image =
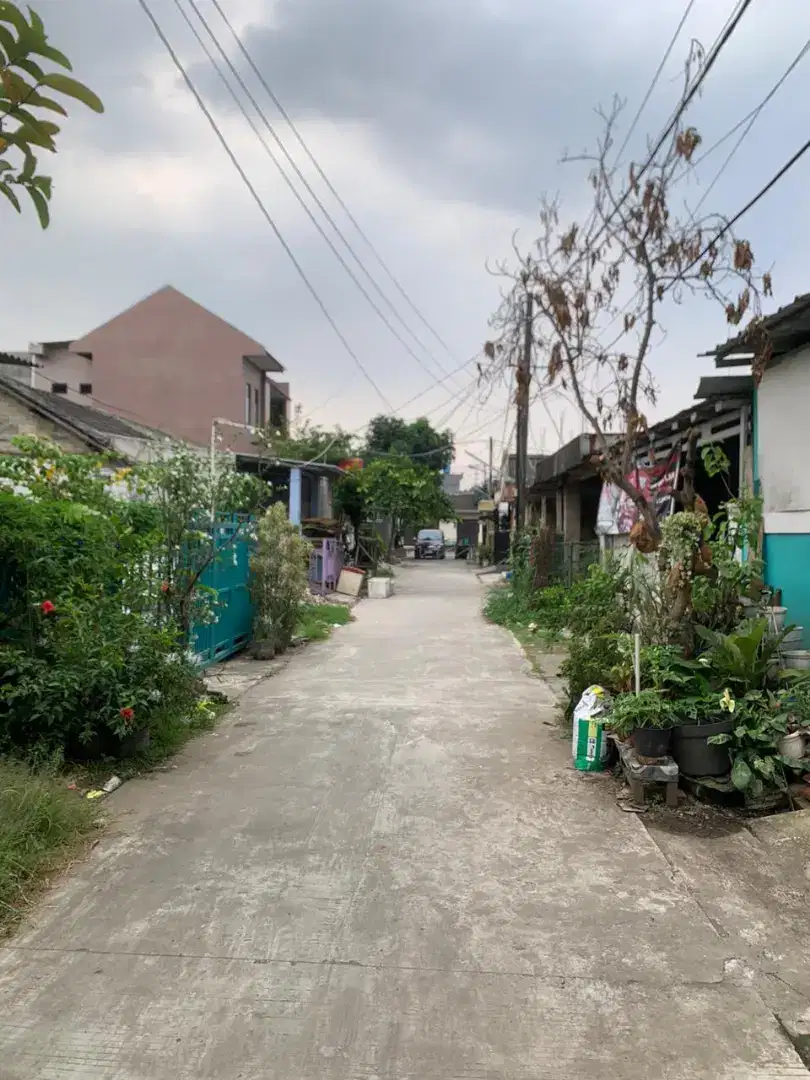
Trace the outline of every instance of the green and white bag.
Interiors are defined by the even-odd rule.
[[[582,695],[574,711],[573,719],[572,754],[574,767],[580,771],[600,771],[605,768],[608,758],[608,748],[605,736],[604,724],[609,707],[610,697],[602,686],[592,685]]]

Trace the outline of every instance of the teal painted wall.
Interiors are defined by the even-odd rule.
[[[803,533],[767,533],[764,538],[765,582],[772,588],[782,590],[782,604],[788,608],[787,618],[791,624],[801,625],[804,629],[803,646],[810,649],[810,535]],[[757,389],[754,393],[752,414],[753,430],[753,459],[754,491],[760,491],[758,462],[759,454],[757,412]]]
[[[810,534],[766,534],[764,542],[765,574],[766,583],[773,588],[782,588],[782,604],[788,608],[788,622],[804,626],[804,648],[810,648]]]

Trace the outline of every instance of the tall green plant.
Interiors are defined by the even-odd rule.
[[[148,464],[142,466],[132,474],[132,487],[135,494],[154,509],[163,541],[158,554],[158,563],[163,585],[162,602],[165,612],[187,635],[193,622],[205,622],[213,618],[212,596],[200,583],[204,573],[217,559],[225,557],[235,542],[253,528],[248,517],[269,497],[269,487],[254,476],[238,473],[230,456],[219,454],[213,474],[208,456],[182,444],[169,444]],[[229,514],[242,514],[234,529],[221,529],[216,525],[218,517]]]
[[[259,521],[256,531],[256,547],[251,559],[252,579],[251,590],[255,608],[254,636],[258,641],[271,642],[277,650],[282,651],[292,643],[301,605],[308,595],[308,572],[310,545],[289,522],[283,504],[273,504]]]

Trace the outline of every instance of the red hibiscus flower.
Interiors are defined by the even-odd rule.
[[[54,603],[49,600],[45,600],[40,606],[41,611],[44,615],[48,615],[52,613],[56,610]]]
[[[134,720],[135,714],[134,709],[130,707],[125,707],[120,709],[119,714],[126,723],[130,723]]]

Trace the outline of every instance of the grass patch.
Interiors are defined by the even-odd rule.
[[[69,789],[67,779],[32,773],[25,765],[0,760],[0,935],[7,934],[53,875],[65,867],[95,830],[98,816],[98,806],[82,798],[77,791]]]
[[[88,838],[98,831],[103,800],[87,800],[86,791],[100,788],[113,774],[126,780],[155,768],[179,751],[190,739],[213,729],[229,704],[204,696],[191,709],[190,715],[184,718],[176,712],[159,713],[151,719],[149,744],[134,757],[127,759],[102,759],[78,765],[55,760],[51,765],[37,770],[22,762],[0,758],[0,938],[10,932],[52,877],[80,855]]]
[[[492,586],[484,606],[484,615],[489,621],[508,628],[520,639],[522,644],[551,645],[559,643],[562,639],[566,621],[566,595],[564,590],[556,587],[537,592],[528,597],[521,594],[510,584]]]
[[[351,612],[347,605],[337,604],[306,604],[302,606],[295,634],[298,639],[309,641],[319,641],[326,640],[330,635],[334,627],[348,624],[352,619]]]
[[[135,762],[142,769],[147,769],[157,766],[176,753],[192,738],[212,730],[229,707],[228,703],[216,701],[209,698],[202,698],[193,706],[189,717],[181,717],[176,714],[157,715],[150,724],[150,741],[148,747],[137,756]]]

